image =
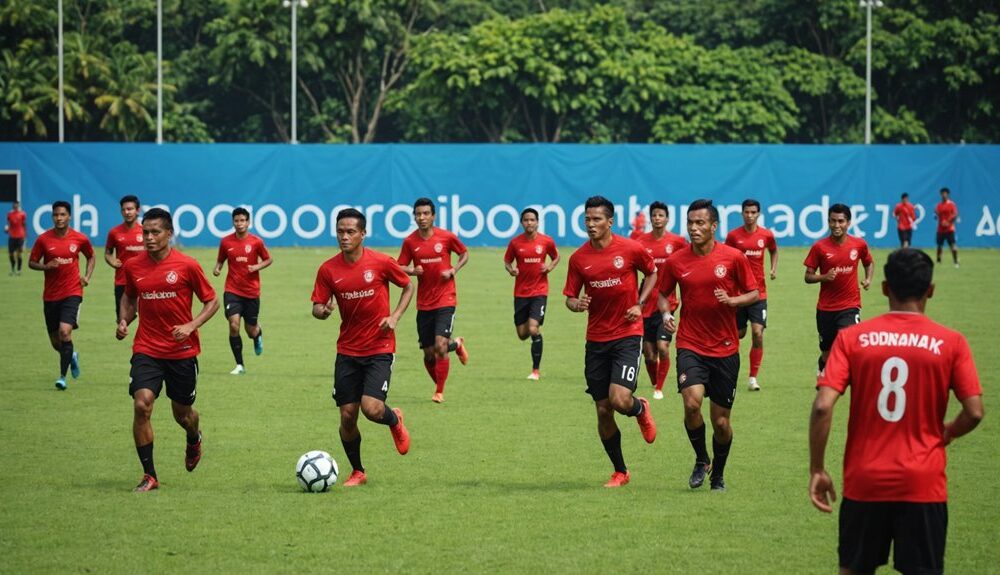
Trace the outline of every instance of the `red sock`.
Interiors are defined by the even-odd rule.
[[[650,379],[651,384],[656,385],[657,369],[657,362],[655,361],[645,360],[645,364],[646,370]]]
[[[436,389],[437,393],[443,393],[446,381],[448,376],[450,365],[450,361],[447,357],[444,359],[437,359],[435,366],[435,375]]]
[[[425,358],[424,361],[425,368],[432,380],[436,382],[436,370],[435,365],[436,359],[429,359]]]
[[[661,357],[659,361],[657,375],[657,380],[655,386],[656,390],[662,391],[667,375],[668,375],[671,364],[669,357]]]
[[[750,370],[750,377],[756,377],[761,364],[764,351],[763,348],[754,348],[752,347],[749,352]]]

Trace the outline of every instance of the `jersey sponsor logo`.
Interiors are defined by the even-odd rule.
[[[613,260],[613,264],[616,269],[620,269],[624,267],[624,259],[620,256],[616,256]]]
[[[852,249],[849,256],[852,261],[857,260],[858,256],[858,250],[856,249]]]
[[[654,264],[659,265],[660,265],[664,263],[667,261],[667,258],[654,258]]]
[[[614,278],[609,278],[605,280],[597,280],[588,282],[591,288],[607,288],[622,285],[621,277],[616,277]]]
[[[76,244],[70,244],[69,247],[69,251],[72,253],[76,253],[76,252],[78,248]]]
[[[247,257],[243,256],[239,256],[235,258],[236,263],[237,262],[244,262],[244,263],[249,261]]]
[[[175,284],[177,282],[178,278],[178,274],[174,271],[169,271],[166,275],[166,279],[167,283],[171,284]]]
[[[715,267],[714,272],[715,276],[719,278],[723,278],[726,276],[728,269],[722,264],[720,264]]]
[[[763,255],[763,250],[745,250],[744,252],[747,257],[762,257]]]
[[[443,249],[443,245],[440,243],[436,243],[434,246],[434,251],[437,253],[441,253]]]
[[[536,245],[535,248],[535,253],[540,255],[541,254],[543,253],[543,249],[541,245]]]
[[[73,264],[74,260],[71,258],[56,257],[51,260],[51,261],[55,261],[56,263],[60,265]]]
[[[364,280],[369,283],[373,281],[374,277],[374,272],[371,270],[365,270],[363,274]]]
[[[125,247],[125,251],[145,251],[145,247],[142,245],[130,245]]]
[[[912,347],[926,350],[931,352],[935,355],[941,355],[941,348],[943,340],[923,334],[911,333],[902,333],[879,331],[860,333],[857,339],[862,347]]]
[[[542,259],[543,258],[523,258],[523,262],[526,263],[541,263]]]
[[[854,271],[854,266],[838,266],[831,269],[838,274],[850,273]]]
[[[423,258],[419,260],[421,264],[435,263],[439,263],[443,261],[444,260],[440,257],[436,257],[432,258]]]
[[[173,291],[151,291],[149,292],[141,292],[140,295],[143,300],[155,300],[172,299],[177,297],[177,293]]]
[[[375,290],[376,289],[372,288],[367,290],[358,290],[347,292],[339,292],[340,299],[351,300],[369,297],[373,297],[375,294]]]

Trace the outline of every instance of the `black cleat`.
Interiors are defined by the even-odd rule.
[[[711,487],[711,491],[722,492],[726,492],[726,487],[724,479],[721,477],[712,477],[710,481]]]
[[[696,462],[689,480],[689,487],[693,489],[701,487],[703,484],[707,475],[711,472],[712,467],[710,462]]]

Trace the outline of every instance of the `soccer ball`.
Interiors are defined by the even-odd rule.
[[[336,462],[327,452],[316,450],[305,453],[300,457],[296,465],[296,479],[305,492],[324,492],[334,485],[338,477],[338,466]]]

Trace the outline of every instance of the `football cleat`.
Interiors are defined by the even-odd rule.
[[[748,383],[748,391],[758,391],[761,389],[756,377],[750,377]]]
[[[443,393],[437,392],[435,393],[434,393],[432,397],[432,401],[436,403],[440,403],[444,402]]]
[[[630,472],[627,471],[623,473],[616,471],[611,475],[611,478],[605,483],[604,487],[609,488],[620,487],[625,485],[629,483],[630,479]]]
[[[701,487],[705,480],[706,476],[710,473],[712,468],[711,463],[696,462],[689,480],[689,487],[693,489]]]
[[[403,422],[403,414],[402,410],[398,408],[394,408],[393,411],[396,415],[398,419],[397,425],[390,427],[391,435],[397,450],[402,456],[408,453],[410,442],[410,437],[408,431]]]
[[[648,400],[644,398],[639,398],[635,399],[643,403],[643,411],[636,418],[638,424],[640,428],[643,437],[646,442],[651,444],[655,441],[657,432],[656,425],[651,412]]]
[[[67,384],[65,380],[65,378],[60,378],[55,381],[55,387],[59,390],[66,390],[67,388]]]
[[[357,486],[365,484],[367,480],[366,475],[363,471],[353,470],[351,474],[348,479],[344,482],[343,487],[350,487]]]
[[[80,367],[79,357],[78,353],[74,351],[71,357],[70,368],[71,374],[74,379],[78,378],[81,372]]]
[[[150,475],[145,474],[139,484],[133,489],[133,492],[146,492],[158,489],[159,485],[158,480],[154,477]]]
[[[243,365],[241,364],[237,364],[235,368],[230,372],[230,375],[242,375],[246,373],[246,371]]]
[[[726,492],[726,487],[724,479],[721,477],[712,477],[710,481],[711,491],[718,492]]]
[[[540,380],[540,374],[538,370],[533,370],[527,377],[526,379],[536,381]]]
[[[656,389],[658,390],[654,390],[653,397],[654,399],[659,400],[664,398],[664,394],[663,394],[662,390]]]
[[[259,334],[258,337],[254,338],[254,350],[255,354],[259,356],[263,353],[264,348],[263,343],[263,338],[262,334]]]
[[[464,344],[464,337],[459,337],[455,339],[457,346],[455,351],[460,361],[463,365],[467,365],[469,358],[469,354]]]
[[[193,444],[187,444],[185,452],[185,468],[190,472],[194,470],[200,461],[202,454],[202,441],[201,434],[199,431],[199,439],[197,443]]]

